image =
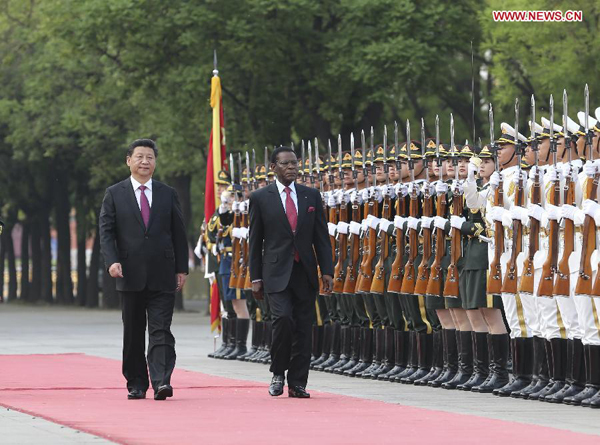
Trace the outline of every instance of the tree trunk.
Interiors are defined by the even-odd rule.
[[[99,303],[99,291],[98,276],[100,260],[100,243],[99,230],[96,230],[94,237],[94,242],[90,261],[89,274],[87,281],[86,294],[86,307],[98,307]]]
[[[29,292],[30,288],[29,275],[30,268],[29,267],[29,251],[30,223],[26,221],[22,223],[21,253],[21,280],[20,299],[23,301],[27,301],[29,298]]]
[[[68,183],[67,173],[63,172],[56,176],[57,180],[54,189],[55,194],[54,198],[55,206],[55,220],[57,235],[57,251],[56,274],[56,299],[57,303],[66,304],[73,304],[73,285],[71,277],[71,247],[70,224],[70,209]]]
[[[41,233],[41,224],[40,224],[39,216],[32,221],[31,228],[31,246],[32,268],[32,281],[29,293],[29,301],[37,301],[41,298],[42,268]]]
[[[76,207],[77,240],[77,306],[86,306],[87,271],[86,262],[86,240],[88,232],[87,223],[86,212],[80,198]]]
[[[13,226],[11,226],[9,230],[7,230],[5,235],[6,249],[6,255],[8,262],[8,273],[9,279],[8,288],[7,301],[16,300],[17,296],[17,282],[16,263],[15,256],[14,245],[12,237],[12,230]]]
[[[43,301],[49,303],[53,303],[53,293],[52,270],[52,253],[49,212],[44,212],[41,216],[40,220],[41,238],[41,294],[40,296]]]

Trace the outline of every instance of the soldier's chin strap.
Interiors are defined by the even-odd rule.
[[[515,146],[517,145],[513,145],[514,149],[513,148],[513,153],[511,157],[507,162],[502,164],[502,167],[504,167],[512,162],[516,154],[517,147]]]

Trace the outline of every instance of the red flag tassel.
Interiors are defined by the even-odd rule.
[[[218,285],[215,279],[210,289],[210,305],[211,327],[211,332],[214,332],[217,328],[219,333],[221,332],[221,317],[220,302]]]

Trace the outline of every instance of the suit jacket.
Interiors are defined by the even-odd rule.
[[[249,230],[249,263],[251,280],[263,279],[265,293],[280,292],[285,290],[289,282],[293,266],[295,249],[299,252],[300,261],[308,276],[310,284],[316,291],[319,287],[317,268],[317,261],[323,275],[333,275],[333,263],[331,255],[331,248],[321,196],[318,190],[295,183],[298,203],[298,215],[296,233],[292,231],[279,195],[277,185],[274,183],[251,193],[249,200],[250,225]]]
[[[108,269],[113,263],[122,263],[123,278],[117,278],[117,291],[140,291],[146,288],[155,291],[174,291],[176,287],[176,273],[188,273],[188,247],[180,204],[175,189],[153,179],[152,204],[148,228],[145,228],[130,178],[108,188],[105,194],[99,219],[101,249]]]

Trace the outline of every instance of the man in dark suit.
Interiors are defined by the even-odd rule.
[[[174,307],[175,293],[183,288],[188,270],[188,249],[181,209],[176,192],[173,188],[152,179],[158,152],[154,141],[147,139],[137,139],[129,147],[126,160],[131,172],[131,177],[108,188],[105,194],[99,219],[101,248],[109,274],[117,280],[117,289],[122,299],[122,317],[124,328],[123,353],[123,373],[127,381],[128,399],[144,399],[149,386],[148,369],[154,393],[155,400],[163,400],[174,395],[170,380],[175,364],[175,340],[170,329]],[[146,316],[148,325],[149,341],[146,363],[145,350]]]
[[[249,256],[253,296],[260,301],[266,291],[268,295],[273,319],[273,336],[271,350],[272,363],[270,369],[273,375],[269,391],[272,396],[280,396],[283,392],[285,373],[287,369],[288,393],[290,397],[307,398],[311,396],[306,392],[311,352],[311,328],[315,312],[315,301],[319,288],[317,262],[320,267],[325,291],[331,292],[333,285],[333,268],[330,243],[321,196],[318,190],[294,183],[298,174],[298,161],[294,151],[286,146],[274,149],[271,158],[271,169],[277,174],[275,183],[255,191],[250,196]]]

